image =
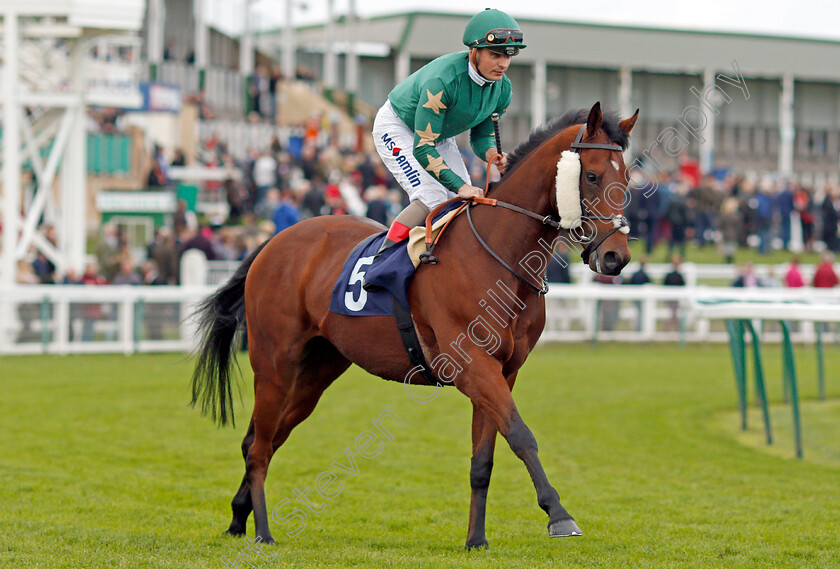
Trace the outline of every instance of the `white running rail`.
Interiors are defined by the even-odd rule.
[[[214,290],[214,286],[111,286],[24,285],[0,289],[0,355],[18,354],[123,353],[176,351],[185,352],[192,350],[195,342],[194,327],[189,317],[197,304]],[[823,306],[827,315],[840,310],[840,291],[828,289],[742,289],[707,287],[667,287],[656,285],[628,286],[586,284],[582,285],[553,285],[546,298],[547,322],[541,341],[546,342],[572,342],[601,340],[631,342],[725,342],[728,338],[723,323],[714,321],[717,315],[699,313],[691,308],[709,300],[778,302],[785,305],[784,311],[774,316],[769,308],[761,313],[764,320],[784,319],[801,306],[803,312],[819,312]],[[813,342],[816,336],[813,322],[802,322],[793,336],[796,342]],[[765,341],[781,341],[781,334],[768,322],[764,336]],[[836,328],[823,333],[823,341],[830,342],[839,338]],[[475,315],[483,313],[476,298]]]

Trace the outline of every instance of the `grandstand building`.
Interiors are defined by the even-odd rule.
[[[591,106],[596,101],[627,116],[638,107],[642,110],[634,138],[633,153],[641,156],[646,149],[664,165],[675,162],[668,152],[684,147],[706,170],[719,169],[813,175],[834,175],[840,162],[840,42],[804,38],[599,25],[518,18],[530,46],[514,59],[508,73],[516,95],[503,123],[503,142],[508,148],[524,138],[531,128],[572,108]],[[363,19],[341,15],[322,25],[248,33],[232,38],[208,26],[194,0],[166,0],[162,31],[152,32],[147,18],[147,36],[162,38],[180,55],[194,54],[189,64],[163,61],[163,39],[148,54],[153,63],[161,62],[160,80],[182,82],[186,93],[197,91],[201,74],[207,100],[222,110],[237,111],[244,107],[242,78],[253,73],[254,58],[242,53],[239,45],[256,46],[258,59],[281,61],[288,77],[299,64],[315,71],[324,87],[353,94],[356,99],[377,109],[395,84],[440,54],[464,49],[459,37],[471,14],[413,12]],[[150,0],[149,5],[163,4],[165,0]],[[667,133],[673,127],[680,137]],[[740,76],[745,84],[734,85]],[[713,96],[702,96],[714,88]]]
[[[528,47],[514,58],[508,73],[516,94],[504,121],[503,142],[509,147],[524,137],[531,128],[571,108],[588,107],[597,101],[628,116],[638,107],[641,111],[632,149],[637,156],[660,140],[660,150],[669,141],[668,128],[674,128],[686,141],[688,152],[701,161],[704,169],[823,174],[837,172],[840,155],[840,42],[784,37],[598,25],[519,18],[519,22],[526,35]],[[393,85],[440,54],[461,49],[460,36],[470,15],[413,12],[350,22],[344,20],[333,24],[333,37],[360,42],[377,41],[381,46],[377,55],[367,42],[368,54],[359,54],[359,98],[375,105],[384,100]],[[297,29],[299,61],[324,73],[326,26]],[[281,50],[282,32],[261,34],[258,45],[268,54]],[[720,95],[701,102],[701,94],[715,87]],[[339,73],[338,84],[342,88],[349,82],[346,73]],[[740,75],[745,85],[733,84]]]
[[[840,163],[840,42],[805,38],[600,25],[518,18],[529,44],[514,60],[508,73],[514,87],[514,101],[504,120],[503,142],[509,148],[525,137],[531,128],[572,108],[589,107],[596,101],[625,115],[641,108],[633,149],[636,155],[653,146],[670,126],[686,138],[688,151],[707,169],[728,169],[789,174],[833,174]],[[299,64],[315,71],[323,86],[354,94],[357,99],[377,109],[395,84],[440,54],[464,49],[459,38],[471,14],[412,12],[364,19],[341,15],[323,25],[255,32],[255,39],[246,36],[231,38],[212,28],[200,33],[201,15],[192,7],[201,4],[192,0],[167,0],[163,35],[180,55],[195,53],[193,71],[174,71],[180,64],[165,64],[162,79],[184,81],[186,93],[198,87],[198,68],[207,73],[207,97],[224,109],[236,110],[241,91],[231,95],[229,71],[242,70],[246,76],[253,71],[253,58],[242,57],[239,42],[257,47],[257,58],[270,58],[283,63],[286,75]],[[726,94],[701,101],[695,91],[704,92],[714,87]],[[743,89],[722,78],[744,77]],[[702,132],[690,132],[685,123],[701,127]],[[283,54],[294,45],[294,60]],[[703,121],[692,107],[705,109]]]

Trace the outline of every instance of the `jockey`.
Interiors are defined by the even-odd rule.
[[[491,115],[495,113],[504,114],[511,101],[511,81],[504,75],[512,59],[524,46],[522,33],[515,19],[500,10],[487,9],[473,16],[465,28],[462,41],[470,51],[451,53],[440,57],[427,64],[395,87],[376,115],[372,132],[376,148],[386,166],[409,196],[411,202],[394,220],[377,256],[407,236],[411,228],[422,223],[432,208],[454,197],[470,198],[483,195],[483,190],[473,185],[453,137],[469,129],[471,146],[477,156],[487,161],[497,152]],[[504,154],[498,168],[504,173],[508,156]]]

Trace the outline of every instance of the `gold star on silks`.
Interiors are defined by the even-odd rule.
[[[425,169],[428,171],[433,172],[440,179],[440,172],[445,169],[449,169],[449,167],[444,164],[443,158],[439,156],[436,157],[428,156],[429,164]]]
[[[420,137],[420,141],[416,146],[419,147],[425,145],[435,146],[435,141],[440,135],[440,133],[435,133],[432,131],[431,124],[429,123],[424,131],[416,130],[415,131]]]
[[[442,103],[441,99],[442,99],[443,92],[442,90],[434,96],[427,88],[427,102],[423,106],[423,108],[428,108],[432,110],[436,115],[439,114],[441,109],[447,109],[446,105]]]

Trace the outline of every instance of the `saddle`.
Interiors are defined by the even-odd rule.
[[[334,286],[330,301],[330,312],[354,316],[376,316],[391,315],[395,317],[400,335],[412,365],[420,370],[428,385],[440,385],[424,356],[416,331],[407,298],[407,289],[419,264],[436,264],[440,261],[434,254],[434,249],[453,219],[472,204],[496,205],[496,200],[480,197],[469,200],[454,198],[438,206],[427,216],[425,224],[411,229],[405,241],[383,251],[375,265],[367,269],[372,263],[387,232],[368,237],[355,246],[346,259],[341,273]],[[365,281],[381,288],[368,292],[362,286]],[[495,156],[488,165],[488,169],[497,158]]]
[[[421,262],[419,258],[424,249],[423,243],[425,235],[424,228],[418,227],[403,243],[399,243],[384,251],[374,266],[368,270],[387,232],[371,236],[358,243],[348,256],[341,273],[333,288],[330,300],[330,312],[354,316],[394,316],[402,341],[413,367],[418,369],[428,385],[439,385],[423,353],[408,304],[407,290],[416,268]],[[438,222],[439,229],[444,227],[455,212],[451,211]],[[372,291],[365,290],[362,286],[363,282],[371,282],[382,288]]]
[[[353,316],[370,316],[393,315],[392,296],[404,309],[409,310],[407,291],[416,269],[421,263],[421,257],[426,249],[424,242],[426,231],[423,227],[412,228],[408,237],[401,242],[383,251],[374,265],[373,260],[386,236],[385,232],[367,237],[354,247],[346,259],[341,273],[333,288],[330,305],[330,312]],[[429,233],[435,238],[447,226],[461,204],[452,202],[436,209],[437,219],[429,218]],[[362,281],[376,285],[380,290],[370,291],[362,289]]]

